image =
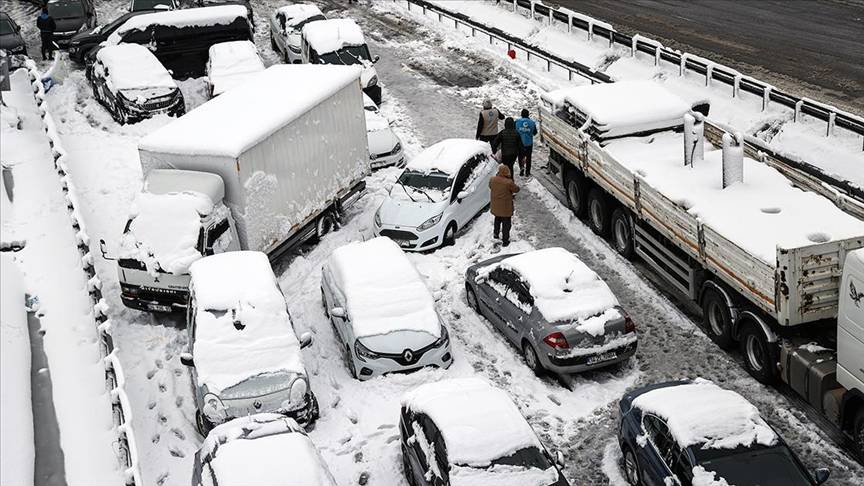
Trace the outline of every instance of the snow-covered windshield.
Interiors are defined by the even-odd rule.
[[[8,20],[4,19],[0,19],[0,35],[5,35],[14,33],[14,30],[12,25]]]
[[[434,171],[428,173],[406,170],[402,174],[397,181],[396,186],[390,195],[398,195],[396,191],[401,191],[414,201],[419,201],[438,202],[444,199],[449,193],[452,183],[451,175],[438,171]]]
[[[84,17],[83,5],[79,1],[71,1],[69,2],[53,2],[48,4],[49,13],[55,20],[60,19],[79,18]]]
[[[695,445],[692,449],[698,463],[707,471],[714,472],[725,480],[729,485],[746,484],[757,484],[761,486],[808,486],[812,484],[787,448],[782,446],[739,448],[733,450],[723,449],[704,449]]]
[[[291,383],[291,374],[284,372],[277,372],[273,373],[265,373],[253,376],[224,390],[220,396],[223,400],[256,398],[280,392],[286,390]]]
[[[362,64],[362,60],[371,62],[371,58],[367,45],[360,46],[346,46],[337,51],[322,54],[318,54],[319,64],[338,64],[345,65]]]
[[[308,23],[321,20],[326,20],[323,15],[316,15],[305,19],[293,25],[290,20],[288,21],[290,28],[298,32],[302,31],[303,27]]]
[[[492,461],[492,465],[497,465],[516,466],[530,468],[546,469],[553,466],[553,465],[546,455],[537,447],[527,447],[517,451],[512,454]]]

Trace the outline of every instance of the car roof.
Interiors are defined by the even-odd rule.
[[[108,75],[113,90],[153,88],[162,88],[177,89],[177,85],[167,70],[147,47],[132,43],[124,43],[120,44],[104,46],[97,51],[97,59],[108,67]]]
[[[491,155],[491,148],[488,143],[470,139],[453,138],[442,140],[425,149],[408,162],[405,169],[418,172],[427,173],[439,171],[449,175],[456,175],[465,163],[476,155],[484,154]]]
[[[337,51],[346,46],[360,46],[365,44],[365,39],[361,29],[353,19],[326,19],[308,23],[303,27],[302,34],[307,43],[319,54],[324,54]]]

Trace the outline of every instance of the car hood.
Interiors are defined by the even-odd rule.
[[[88,31],[81,32],[73,36],[70,42],[74,45],[96,43],[102,42],[104,36],[101,31],[103,26],[97,26],[97,27]]]
[[[409,200],[399,200],[388,197],[382,204],[379,211],[379,216],[383,224],[405,227],[416,227],[431,218],[443,212],[449,202],[446,200],[441,202],[435,203],[427,201],[421,201],[413,202]],[[393,187],[392,191],[403,191],[399,185]],[[419,193],[416,197],[423,197]]]
[[[435,342],[438,338],[424,331],[410,330],[394,331],[385,335],[367,336],[360,339],[361,343],[373,352],[391,354],[401,354],[407,349],[414,351],[424,348]]]
[[[367,133],[368,145],[370,154],[375,155],[390,153],[399,142],[398,138],[387,124],[386,128],[382,128],[375,130],[369,130]],[[370,128],[368,124],[366,128]]]
[[[55,19],[56,27],[55,33],[60,33],[73,31],[77,31],[85,22],[85,17],[78,17],[74,18]]]
[[[142,104],[149,100],[160,97],[169,95],[174,92],[177,88],[159,87],[155,87],[151,88],[123,89],[121,91],[125,97],[137,104]]]

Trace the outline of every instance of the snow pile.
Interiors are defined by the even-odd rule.
[[[414,412],[428,415],[439,429],[443,436],[450,464],[477,467],[488,467],[494,460],[508,456],[522,449],[531,447],[542,448],[535,433],[506,392],[479,378],[459,378],[424,384],[405,394],[401,404]]]
[[[380,237],[364,242],[354,242],[336,249],[327,263],[339,287],[345,295],[348,307],[347,312],[357,338],[387,334],[398,331],[409,330],[425,332],[437,338],[441,336],[441,326],[432,295],[414,266],[396,244],[387,237]]]
[[[311,22],[303,27],[303,35],[310,47],[319,54],[324,54],[341,50],[344,46],[360,46],[366,44],[362,31],[353,19],[330,19]]]
[[[443,140],[425,149],[407,164],[406,170],[427,173],[439,171],[449,175],[455,175],[466,161],[479,154],[491,155],[491,148],[488,143],[470,139],[458,139],[454,138]]]
[[[155,275],[159,270],[179,275],[185,273],[191,264],[202,257],[198,244],[201,227],[201,217],[209,214],[214,208],[213,202],[206,195],[196,192],[184,192],[164,194],[154,194],[143,192],[136,197],[128,231],[123,234],[120,241],[120,257],[133,259],[143,262],[150,273]]]
[[[215,44],[209,48],[208,76],[212,91],[212,95],[216,96],[245,82],[254,74],[266,70],[254,44],[250,41],[234,41]]]
[[[305,21],[310,18],[317,16],[323,16],[322,11],[317,6],[310,4],[293,4],[277,8],[277,13],[282,13],[286,18],[285,24],[286,28],[295,26]]]
[[[199,384],[206,385],[211,392],[218,393],[251,377],[269,373],[305,373],[299,346],[283,297],[276,284],[276,280],[266,255],[260,252],[239,251],[219,254],[196,261],[190,268],[197,309],[194,354]]]
[[[704,449],[731,449],[750,446],[756,444],[771,446],[777,443],[778,438],[775,432],[762,418],[757,408],[737,393],[730,390],[724,390],[708,380],[696,379],[692,383],[655,389],[637,396],[633,401],[633,406],[645,412],[656,414],[666,421],[673,436],[681,447],[700,446]]]
[[[716,478],[716,473],[714,472],[705,470],[702,466],[697,466],[692,469],[693,475],[692,486],[734,486],[729,484],[724,478]]]
[[[111,34],[107,40],[107,45],[115,45],[121,43],[123,36],[128,32],[136,30],[142,31],[153,25],[177,27],[200,27],[218,25],[228,25],[240,18],[247,18],[248,13],[244,5],[221,5],[216,6],[174,10],[133,16]]]
[[[147,47],[137,44],[124,44],[106,46],[98,50],[97,59],[103,63],[108,71],[107,79],[110,86],[119,91],[124,90],[152,88],[164,88],[177,89],[177,85],[163,66]]]
[[[597,331],[597,318],[591,320],[592,316],[604,315],[612,308],[618,305],[617,299],[602,279],[574,255],[562,248],[547,248],[513,256],[479,269],[478,276],[486,276],[497,268],[512,270],[527,284],[536,306],[546,320],[551,323],[563,321],[582,321],[586,332],[593,333]]]

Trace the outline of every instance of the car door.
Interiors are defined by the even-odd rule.
[[[500,331],[504,334],[504,317],[502,309],[502,302],[506,300],[508,289],[503,280],[500,269],[494,269],[477,287],[477,297],[481,313]]]
[[[469,180],[467,190],[469,190],[470,195],[468,199],[471,212],[473,218],[485,208],[489,204],[490,200],[489,181],[494,173],[497,169],[497,164],[493,162],[486,154],[480,154],[475,157],[475,162],[472,176]]]
[[[476,165],[472,165],[471,160],[462,165],[455,178],[451,190],[449,212],[449,219],[456,221],[458,227],[461,228],[473,217],[474,213],[470,206],[470,197],[459,198],[460,193],[466,190],[466,185],[473,169]]]
[[[433,446],[429,434],[431,420],[424,414],[412,414],[408,432],[410,435],[407,443],[410,451],[409,458],[411,470],[410,474],[416,486],[433,486],[433,476],[431,473],[430,459],[433,455]]]
[[[507,287],[508,291],[505,298],[500,303],[501,312],[503,321],[503,330],[512,343],[519,345],[521,342],[521,337],[527,329],[529,323],[528,319],[531,313],[533,306],[533,300],[528,292],[527,287],[521,280],[517,274],[509,270],[501,269],[499,276]]]
[[[642,433],[647,437],[647,442],[644,447],[638,447],[637,455],[641,468],[645,486],[667,486],[679,484],[677,479],[670,466],[672,464],[676,445],[664,420],[654,414],[644,414],[642,421]]]

